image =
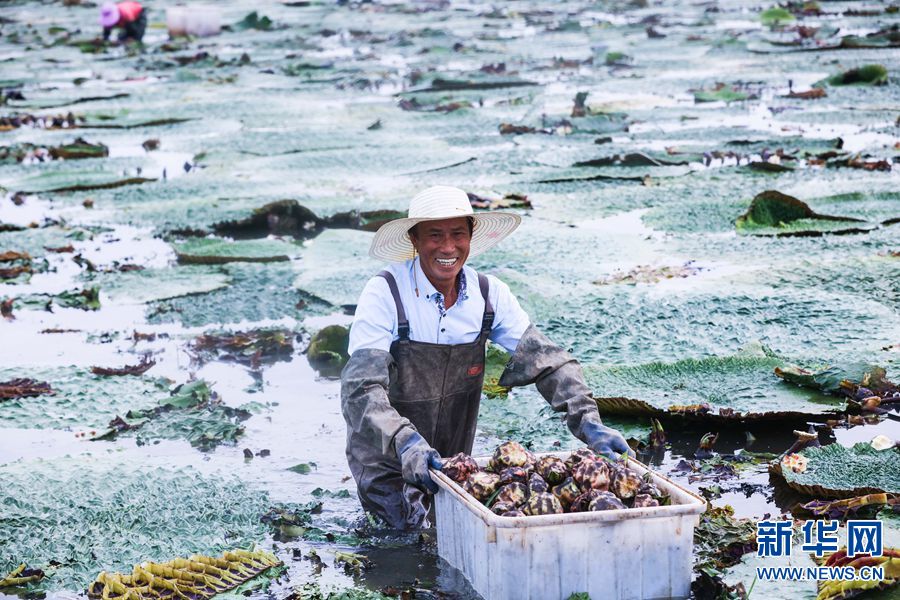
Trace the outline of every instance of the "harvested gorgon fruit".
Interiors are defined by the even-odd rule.
[[[442,472],[462,486],[464,490],[501,516],[527,516],[650,507],[668,503],[669,499],[645,476],[641,476],[621,463],[612,462],[587,448],[578,449],[565,459],[549,456],[538,459],[518,442],[509,441],[498,446],[485,468],[480,468],[470,456],[460,453],[444,461]]]

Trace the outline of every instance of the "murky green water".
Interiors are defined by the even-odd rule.
[[[327,324],[346,324],[363,282],[381,266],[366,256],[371,232],[325,227],[300,236],[224,245],[202,237],[272,201],[294,199],[321,220],[348,211],[405,210],[409,197],[425,186],[445,182],[488,197],[525,193],[532,204],[518,232],[472,264],[506,280],[538,326],[581,359],[599,395],[634,395],[660,409],[704,401],[743,412],[793,412],[792,418],[726,425],[666,420],[669,448],[648,461],[693,489],[720,486],[714,505],[732,504],[746,518],[785,511],[799,499],[771,480],[763,465],[750,466],[726,482],[694,481],[676,468],[708,430],[721,430],[717,451],[781,452],[793,442],[792,430],[844,406],[839,399],[789,387],[770,373],[775,364],[819,365],[854,361],[883,365],[896,380],[900,331],[900,224],[880,225],[900,216],[897,174],[900,50],[892,46],[833,49],[847,35],[863,37],[897,23],[882,3],[829,2],[778,31],[760,23],[761,4],[742,2],[520,2],[490,7],[476,3],[259,3],[234,0],[215,3],[229,29],[212,38],[168,41],[164,5],[149,2],[150,22],[142,50],[111,47],[92,55],[73,45],[96,35],[96,6],[45,2],[7,2],[0,22],[1,116],[75,114],[78,129],[12,128],[0,132],[0,147],[55,147],[81,137],[109,148],[104,159],[0,161],[0,251],[28,252],[33,275],[0,281],[0,300],[12,299],[12,319],[0,319],[0,381],[26,376],[51,382],[57,395],[0,401],[0,478],[62,468],[98,488],[100,476],[155,488],[190,476],[212,487],[227,479],[230,503],[323,503],[304,536],[286,539],[248,522],[231,528],[214,509],[197,516],[210,527],[141,554],[147,543],[121,539],[119,528],[91,528],[92,557],[75,551],[41,587],[53,595],[76,596],[98,569],[128,569],[136,560],[257,543],[284,559],[288,572],[269,589],[277,597],[316,581],[325,589],[415,587],[452,597],[474,597],[461,575],[437,558],[432,539],[370,537],[348,478],[337,381],[317,376],[302,354],[310,335]],[[193,447],[174,427],[103,441],[87,440],[114,416],[152,407],[189,379],[205,379],[227,409],[245,409],[238,440]],[[577,444],[534,390],[516,390],[508,398],[483,401],[477,452],[514,437],[541,451]],[[774,237],[738,234],[734,222],[767,189],[795,196],[817,213],[864,220],[866,234]],[[246,331],[276,324],[297,336],[291,360],[251,367],[224,361],[200,362],[190,346],[196,335],[214,330]],[[873,62],[888,67],[888,83],[880,86],[825,86],[826,98],[790,98],[829,76]],[[58,545],[0,542],[0,576],[23,560],[46,569]],[[822,440],[851,445],[879,434],[900,438],[897,419],[822,434]],[[149,502],[133,511],[138,529],[171,531],[178,512],[166,515]],[[371,557],[375,567],[355,578],[330,562],[338,549],[355,549]],[[157,363],[140,377],[100,378],[89,367],[136,365],[145,355]],[[59,297],[99,287],[100,310],[66,308]],[[606,420],[639,440],[649,432],[647,417],[613,416]],[[10,492],[19,499],[66,490],[57,477],[38,478],[32,488]],[[252,9],[272,19],[268,31],[235,27]],[[797,585],[765,597],[813,597],[814,588]],[[587,92],[586,116],[572,116],[577,92]],[[207,264],[179,264],[177,253],[207,257]],[[763,172],[749,165],[768,160],[787,169]],[[635,152],[654,162],[615,164]],[[724,91],[735,101],[697,102]],[[287,470],[298,463],[314,464],[306,475]],[[313,549],[325,565],[304,558]]]

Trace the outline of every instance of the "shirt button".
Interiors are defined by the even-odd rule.
[[[445,332],[445,328],[441,328],[441,332]]]

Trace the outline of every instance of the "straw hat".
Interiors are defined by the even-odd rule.
[[[99,23],[102,27],[107,28],[115,26],[118,22],[120,18],[120,13],[118,8],[114,2],[106,2],[101,6],[100,11]]]
[[[470,244],[469,257],[473,257],[488,250],[515,230],[521,222],[521,217],[515,213],[497,212],[488,212],[474,213],[467,194],[461,189],[448,186],[433,186],[422,191],[411,200],[407,218],[402,218],[387,222],[378,229],[372,242],[369,253],[371,257],[391,262],[401,262],[414,258],[414,248],[407,231],[418,222],[440,220],[470,216],[476,221]]]

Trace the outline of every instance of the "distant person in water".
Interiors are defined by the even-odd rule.
[[[103,28],[103,40],[109,40],[112,30],[117,27],[121,29],[117,37],[120,42],[134,41],[141,42],[143,37],[147,23],[146,11],[140,3],[135,1],[126,1],[116,3],[110,2],[104,3],[100,9],[100,24]]]

